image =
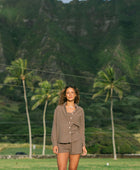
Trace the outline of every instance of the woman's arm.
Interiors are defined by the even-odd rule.
[[[81,122],[80,128],[80,132],[82,139],[82,145],[85,146],[85,120],[84,116],[85,118],[84,114],[84,110],[82,109]]]
[[[88,153],[87,152],[85,144],[85,121],[84,110],[82,110],[81,123],[80,130],[82,138],[82,146],[83,144],[82,151],[83,151],[82,156],[84,156]]]
[[[54,148],[54,146],[57,146],[57,124],[56,117],[57,119],[56,114],[57,113],[56,108],[54,113],[53,124],[52,129],[51,140]]]

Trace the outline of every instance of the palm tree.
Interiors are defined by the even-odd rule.
[[[103,95],[105,92],[106,94],[105,102],[107,102],[109,98],[111,103],[110,107],[111,117],[112,130],[112,134],[113,152],[114,158],[116,161],[117,157],[116,153],[115,136],[114,124],[113,113],[113,93],[115,92],[121,100],[123,96],[123,90],[127,90],[128,89],[128,85],[125,80],[125,77],[122,77],[118,79],[116,79],[116,76],[113,67],[109,66],[104,70],[106,71],[99,71],[95,80],[94,85],[93,83],[93,88],[96,89],[96,87],[99,91],[97,93],[93,94],[93,98],[92,96],[93,100],[95,97]]]
[[[26,83],[29,87],[30,85],[30,88],[33,88],[33,84],[31,80],[32,80],[33,76],[33,72],[32,71],[28,72],[27,71],[27,60],[24,60],[20,58],[16,60],[11,62],[11,66],[5,68],[8,70],[10,76],[7,76],[4,81],[4,83],[14,83],[19,84],[22,80],[22,84],[24,92],[24,97],[26,108],[26,112],[28,124],[29,134],[29,145],[30,143],[29,152],[29,158],[32,158],[32,143],[31,126],[30,119],[29,115],[28,104],[26,93]],[[25,79],[26,81],[26,82],[25,84]]]
[[[58,100],[59,92],[64,88],[65,84],[62,80],[56,80],[56,81],[53,85],[53,86],[47,81],[43,81],[39,83],[39,89],[38,87],[35,91],[36,95],[33,95],[31,99],[32,100],[36,100],[37,102],[33,105],[32,110],[33,110],[43,103],[45,103],[44,107],[43,116],[43,127],[44,131],[43,140],[43,146],[42,155],[45,155],[46,136],[46,122],[45,118],[46,120],[46,111],[48,103],[49,102],[50,102],[49,104],[55,103]]]

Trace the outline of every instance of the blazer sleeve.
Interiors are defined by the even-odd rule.
[[[84,110],[82,108],[81,121],[80,132],[82,139],[82,145],[85,146],[85,121]]]
[[[57,119],[56,121],[57,117],[56,116],[57,112],[55,108],[55,110],[53,120],[53,124],[52,128],[51,139],[53,146],[57,146]]]

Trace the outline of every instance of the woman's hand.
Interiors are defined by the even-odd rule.
[[[81,155],[83,156],[87,155],[87,150],[85,146],[84,145],[82,149],[83,151]]]
[[[53,148],[53,152],[54,154],[58,154],[58,146],[54,146]]]

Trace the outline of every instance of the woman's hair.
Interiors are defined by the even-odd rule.
[[[63,104],[67,101],[66,94],[66,90],[69,88],[73,88],[75,90],[76,96],[74,102],[74,103],[78,104],[79,103],[80,95],[79,97],[79,92],[78,88],[74,87],[76,86],[68,85],[70,86],[67,86],[62,90],[60,94],[59,103],[58,102],[59,105]]]

